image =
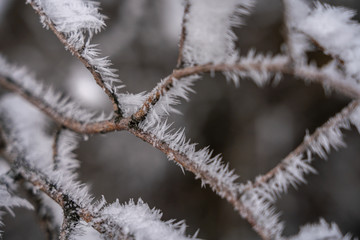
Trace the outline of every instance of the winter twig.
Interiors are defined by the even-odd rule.
[[[83,56],[80,50],[76,49],[74,46],[69,43],[64,34],[57,30],[56,26],[54,24],[51,20],[41,8],[41,7],[36,4],[35,1],[30,1],[30,4],[37,14],[45,19],[44,22],[48,28],[52,30],[56,36],[60,41],[72,54],[78,58],[91,73],[93,77],[96,82],[104,91],[107,95],[111,101],[113,106],[114,112],[120,117],[122,116],[122,112],[119,106],[119,101],[114,89],[110,89],[105,85],[105,81],[102,76],[97,69],[96,65],[90,63],[88,59]]]
[[[190,8],[190,2],[188,1],[186,1],[184,9],[183,17],[182,22],[181,34],[179,44],[178,56],[177,63],[176,67],[179,68],[183,65],[183,49],[186,36],[186,23],[187,19],[186,18]]]

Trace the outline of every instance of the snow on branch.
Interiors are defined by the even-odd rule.
[[[306,64],[306,53],[310,48],[310,44],[305,36],[298,31],[297,29],[299,22],[306,18],[310,11],[310,8],[305,1],[301,0],[283,0],[284,8],[285,11],[284,18],[286,30],[286,51],[290,58],[292,62],[298,64],[303,65],[301,64]]]
[[[299,230],[299,234],[288,239],[291,240],[306,240],[310,239],[323,240],[351,240],[352,238],[350,234],[343,235],[339,229],[339,227],[334,223],[328,224],[324,219],[320,219],[319,223],[313,224],[309,224],[301,227],[300,232]]]
[[[113,103],[113,107],[116,114],[121,116],[122,114],[118,99],[118,90],[125,86],[120,84],[117,73],[116,75],[116,70],[111,68],[112,62],[106,57],[99,57],[100,51],[96,48],[97,44],[91,44],[92,36],[100,31],[105,26],[104,19],[106,17],[99,13],[98,3],[86,0],[65,0],[61,1],[55,0],[26,0],[39,15],[40,19],[44,26],[51,29],[68,50],[80,60],[91,73],[96,82],[105,92]]]
[[[352,20],[356,13],[355,11],[341,7],[336,7],[318,2],[316,2],[315,7],[306,18],[304,18],[299,22],[298,29],[304,33],[324,49],[324,53],[338,58],[340,62],[345,68],[346,75],[359,81],[360,77],[359,63],[360,59],[360,44],[358,40],[360,36],[360,24],[356,21]]]
[[[353,82],[358,85],[360,77],[360,73],[358,64],[360,57],[360,45],[357,40],[360,35],[360,26],[358,22],[353,19],[356,13],[355,11],[342,7],[336,7],[318,2],[315,2],[313,8],[308,5],[305,1],[301,0],[297,1],[293,0],[284,0],[286,13],[287,37],[287,47],[292,60],[296,63],[299,68],[305,67],[307,61],[305,52],[313,50],[313,45],[318,48],[326,54],[332,57],[332,60],[322,69],[330,75],[339,76],[338,82],[344,81]]]
[[[238,177],[234,172],[234,170],[229,170],[229,166],[222,163],[222,159],[220,155],[213,156],[213,151],[206,147],[197,151],[195,147],[198,144],[192,143],[186,139],[184,129],[175,130],[170,128],[172,126],[165,121],[152,127],[142,129],[145,131],[141,137],[141,133],[133,133],[137,136],[143,138],[151,138],[147,141],[167,154],[168,159],[176,162],[187,170],[193,172],[197,178],[201,180],[203,187],[207,184],[218,194],[222,197],[229,199],[236,198],[238,191],[238,185],[234,182]],[[141,129],[143,126],[139,125]]]
[[[41,16],[41,21],[44,27],[48,28],[49,20],[53,23],[57,31],[58,31],[64,34],[70,44],[77,50],[81,49],[85,44],[88,37],[91,38],[95,34],[101,31],[105,26],[105,21],[104,23],[105,16],[99,13],[99,3],[85,0],[64,0],[60,1],[56,0],[27,0],[27,4],[33,4],[42,10],[46,15]]]
[[[186,237],[185,234],[186,225],[183,221],[177,222],[173,220],[165,222],[161,221],[162,213],[158,210],[149,208],[148,204],[144,203],[140,198],[136,203],[132,200],[124,204],[120,204],[118,200],[115,202],[103,208],[100,213],[101,217],[96,221],[108,221],[113,222],[122,227],[124,233],[132,236],[138,240],[151,240],[164,239],[175,240],[196,239],[196,235],[192,237]],[[114,238],[116,238],[116,232],[114,232]]]
[[[214,63],[214,64],[223,63],[233,63],[238,59],[238,54],[235,50],[235,44],[236,36],[231,28],[242,24],[241,16],[248,15],[251,8],[254,5],[255,1],[251,0],[227,0],[223,1],[215,0],[189,0],[189,7],[188,11],[185,11],[185,19],[184,24],[186,37],[184,41],[183,51],[182,54],[186,65],[190,65]]]
[[[103,114],[96,116],[96,114],[84,109],[70,99],[59,92],[56,92],[52,87],[47,87],[43,84],[37,81],[31,72],[30,72],[24,67],[20,67],[9,63],[0,54],[0,84],[4,87],[21,95],[48,115],[54,119],[57,119],[59,123],[71,128],[71,125],[76,128],[80,128],[90,122],[101,122],[111,118],[111,116],[106,116]]]
[[[191,76],[182,78],[178,80],[174,77],[171,76],[163,80],[154,88],[152,92],[146,95],[141,103],[135,110],[136,110],[131,117],[132,121],[136,124],[142,121],[141,126],[146,129],[159,123],[166,117],[171,113],[181,113],[171,105],[176,105],[180,104],[180,98],[184,99],[189,101],[188,94],[190,92],[195,92],[190,88],[199,77],[195,75]]]

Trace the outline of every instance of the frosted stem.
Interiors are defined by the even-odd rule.
[[[311,135],[306,137],[302,143],[293,151],[286,156],[279,164],[267,173],[260,177],[253,183],[251,187],[253,188],[267,182],[275,176],[280,170],[286,168],[284,167],[290,163],[288,162],[296,156],[299,156],[306,153],[309,149],[311,145],[313,145],[315,141],[317,141],[318,137],[323,134],[329,132],[329,129],[338,126],[345,121],[347,121],[352,113],[356,110],[359,105],[360,107],[360,101],[353,101],[340,112],[333,117],[328,120],[325,124],[315,130],[315,132]]]
[[[42,111],[60,125],[79,133],[85,133],[89,134],[94,133],[109,132],[124,129],[124,125],[125,119],[122,119],[117,125],[114,121],[106,120],[98,122],[94,122],[88,123],[76,120],[72,118],[66,117],[55,109],[43,99],[40,98],[31,94],[31,92],[26,89],[24,89],[11,79],[0,75],[0,85],[11,91],[15,92]]]
[[[119,106],[119,101],[115,91],[113,89],[109,89],[105,84],[103,77],[99,72],[96,65],[90,63],[88,59],[85,58],[79,50],[69,43],[64,34],[57,30],[54,24],[44,11],[34,1],[30,1],[30,4],[37,14],[45,19],[44,22],[51,30],[65,47],[84,64],[85,67],[89,70],[97,84],[102,88],[112,102],[114,112],[120,117],[122,116],[122,111]]]

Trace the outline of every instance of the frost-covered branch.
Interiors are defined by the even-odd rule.
[[[239,77],[250,77],[259,85],[263,85],[269,80],[272,75],[281,74],[292,74],[310,81],[318,82],[324,85],[351,97],[356,98],[360,97],[360,88],[357,84],[347,81],[339,81],[324,70],[319,70],[313,67],[305,66],[294,69],[288,67],[288,58],[284,56],[265,57],[261,55],[255,55],[249,52],[249,55],[240,59],[238,63],[234,64],[209,64],[183,68],[176,70],[164,80],[149,94],[141,107],[137,107],[137,111],[131,118],[114,119],[106,120],[104,114],[96,117],[94,113],[89,112],[80,107],[68,98],[50,88],[44,86],[33,78],[31,74],[26,69],[9,64],[2,58],[0,66],[0,85],[10,90],[19,94],[44,112],[55,121],[60,124],[79,133],[102,133],[122,130],[126,129],[128,125],[133,126],[144,120],[147,116],[148,112],[155,106],[162,96],[166,95],[172,89],[172,98],[181,97],[187,99],[187,92],[191,90],[192,82],[196,79],[182,80],[187,77],[205,73],[221,72],[233,80],[236,85],[238,85]],[[166,112],[177,111],[168,106]],[[157,109],[163,109],[162,106]]]
[[[53,161],[54,169],[55,171],[58,167],[60,158],[59,157],[59,145],[61,132],[63,131],[63,128],[61,127],[57,129],[54,135],[53,146],[52,144],[53,154]]]
[[[69,99],[49,88],[47,88],[33,79],[29,73],[25,70],[20,68],[15,70],[8,65],[3,65],[0,63],[1,67],[0,72],[0,84],[2,87],[18,94],[34,105],[45,113],[56,122],[61,125],[80,133],[96,133],[113,131],[120,128],[121,124],[116,125],[113,121],[105,120],[105,116],[103,115],[96,117],[94,113],[89,112],[83,109]],[[13,74],[9,75],[1,71],[7,69]]]
[[[55,235],[53,216],[40,213],[48,206],[44,201],[44,193],[62,208],[63,218],[60,239],[71,239],[86,227],[93,227],[104,239],[194,239],[185,235],[185,223],[161,220],[162,215],[158,210],[152,209],[140,199],[137,203],[132,200],[122,205],[117,201],[109,205],[103,198],[95,204],[85,185],[76,182],[78,162],[73,153],[77,145],[76,133],[89,134],[112,132],[123,130],[127,131],[158,149],[183,169],[192,172],[203,186],[208,185],[221,197],[226,199],[253,227],[263,239],[282,239],[283,225],[273,203],[291,185],[295,187],[306,179],[304,175],[316,171],[310,164],[314,153],[325,159],[331,148],[343,147],[341,128],[348,129],[351,122],[360,132],[360,72],[358,67],[360,47],[358,41],[360,30],[359,24],[352,20],[355,13],[346,9],[317,3],[312,7],[302,0],[284,0],[286,35],[286,48],[282,55],[266,56],[250,51],[247,56],[241,56],[236,46],[236,37],[233,28],[243,24],[242,16],[249,15],[256,0],[185,0],[184,12],[176,69],[159,83],[150,93],[126,94],[117,92],[122,86],[108,58],[99,57],[100,52],[91,41],[93,36],[105,26],[103,15],[99,13],[98,3],[85,0],[27,0],[39,16],[44,26],[52,31],[66,48],[82,62],[111,101],[115,114],[108,117],[100,116],[90,113],[57,92],[38,83],[27,70],[9,64],[0,56],[0,86],[21,96],[25,101],[13,95],[5,95],[0,101],[0,125],[3,129],[6,152],[11,158],[12,171],[31,184],[30,190],[35,192],[31,196],[38,212],[51,236]],[[277,80],[284,75],[291,75],[306,81],[320,83],[327,89],[336,91],[355,100],[346,108],[310,135],[306,135],[303,142],[270,172],[245,185],[237,183],[238,175],[208,148],[196,149],[196,145],[185,138],[184,129],[173,130],[167,119],[170,113],[179,111],[173,106],[180,103],[180,98],[187,100],[195,81],[204,73],[221,73],[237,86],[242,79],[249,78],[262,87],[273,79]],[[329,225],[322,220],[318,225],[304,227],[294,239],[307,239],[310,232],[312,237],[346,239],[334,225]],[[14,194],[8,180],[0,176],[0,200],[7,196],[5,203],[0,202],[0,207],[22,206],[31,208],[27,201]],[[312,48],[312,44],[318,45],[325,54],[332,56],[332,60],[322,67],[318,67],[308,61],[306,54]],[[45,131],[48,119],[38,111],[39,109],[54,121],[59,129],[53,137]]]
[[[219,155],[215,156],[212,156],[212,152],[207,148],[195,151],[195,145],[186,140],[184,132],[180,130],[174,133],[172,130],[168,131],[170,126],[165,123],[159,125],[149,133],[144,132],[131,128],[133,129],[128,130],[136,136],[149,143],[166,154],[169,160],[173,161],[179,165],[182,168],[193,173],[197,179],[201,179],[201,185],[204,186],[208,185],[221,197],[226,199],[242,217],[246,219],[263,238],[266,239],[265,231],[263,234],[261,227],[256,221],[252,212],[250,212],[248,208],[244,206],[241,198],[241,186],[234,181],[239,177],[234,172],[234,170],[230,170],[228,164],[223,164]]]
[[[350,234],[343,235],[340,230],[338,226],[334,223],[328,224],[324,219],[320,219],[319,223],[313,224],[308,224],[300,228],[300,232],[295,236],[294,236],[288,239],[291,240],[306,240],[310,239],[323,240],[328,240],[332,239],[337,240],[351,240],[352,238]]]
[[[257,177],[254,183],[249,183],[241,187],[243,192],[242,199],[244,206],[252,212],[255,219],[258,224],[270,239],[280,239],[283,229],[283,223],[280,222],[279,215],[274,208],[273,204],[282,193],[286,193],[289,186],[291,185],[296,188],[298,184],[306,182],[305,178],[305,174],[317,172],[310,164],[313,160],[312,155],[315,154],[324,159],[329,152],[333,148],[337,149],[346,145],[342,139],[341,129],[349,129],[350,122],[359,129],[360,109],[360,101],[353,101],[339,113],[327,121],[324,125],[320,127],[311,135],[306,135],[304,141],[282,161],[274,168],[264,175]]]
[[[186,67],[182,69],[178,69],[156,86],[146,99],[144,103],[132,117],[132,124],[136,125],[147,118],[148,113],[158,102],[168,92],[174,87],[174,80],[182,82],[182,78],[193,76],[205,73],[209,73],[222,72],[228,78],[232,79],[237,86],[240,78],[250,78],[258,85],[262,86],[267,83],[272,76],[276,76],[284,74],[289,74],[304,80],[321,84],[325,87],[341,93],[351,98],[360,98],[360,86],[352,81],[343,81],[340,74],[334,76],[328,69],[319,69],[312,66],[308,66],[302,65],[294,67],[290,65],[289,58],[285,56],[266,57],[261,55],[255,55],[251,51],[248,56],[240,58],[239,62],[232,64],[209,64]],[[183,93],[189,91],[189,85],[184,82],[184,86],[178,84],[180,90],[175,90],[172,95],[187,98]]]
[[[243,24],[243,16],[248,15],[255,2],[254,0],[226,0],[222,1],[212,0],[189,0],[190,7],[188,11],[185,15],[184,27],[186,28],[186,36],[182,51],[183,62],[188,66],[201,65],[211,63],[215,64],[224,63],[230,64],[235,62],[238,58],[238,53],[235,47],[235,41],[237,38],[232,29],[233,27],[237,27]]]
[[[12,159],[13,171],[31,184],[39,191],[43,192],[56,202],[63,210],[64,219],[61,237],[66,240],[71,236],[78,233],[78,229],[85,225],[91,226],[108,239],[160,239],[170,235],[174,239],[195,239],[185,236],[185,227],[184,223],[162,222],[160,211],[152,210],[142,200],[136,204],[132,202],[122,205],[118,203],[110,205],[103,201],[99,203],[93,204],[93,200],[85,186],[75,181],[76,175],[73,169],[77,167],[72,150],[76,147],[73,134],[67,130],[63,130],[58,139],[58,155],[59,161],[55,171],[52,162],[52,137],[45,134],[44,127],[46,121],[39,111],[17,96],[8,96],[3,98],[0,105],[1,125],[4,130],[5,140],[8,146],[7,152]],[[22,110],[10,108],[16,103],[24,105]],[[125,211],[134,218],[124,217],[121,213]],[[21,120],[25,116],[33,116],[25,122]],[[153,229],[154,224],[158,227]],[[37,135],[32,134],[37,131]]]
[[[340,128],[349,129],[349,121],[353,124],[358,128],[360,127],[359,123],[355,120],[360,118],[360,116],[357,116],[359,110],[360,102],[358,101],[353,101],[345,108],[339,113],[335,116],[331,118],[322,126],[316,129],[314,133],[310,135],[306,135],[303,142],[293,151],[280,163],[274,168],[267,173],[257,178],[253,186],[254,187],[260,186],[261,184],[266,183],[271,179],[280,171],[284,170],[291,163],[293,159],[299,156],[304,155],[310,154],[307,158],[305,162],[310,163],[312,160],[311,153],[315,153],[322,158],[326,158],[327,153],[329,153],[331,147],[336,149],[339,147],[344,146],[341,136]],[[284,187],[279,186],[279,190]]]
[[[102,58],[98,57],[99,51],[96,46],[90,43],[92,36],[101,30],[105,26],[104,19],[106,17],[98,12],[98,4],[91,1],[72,0],[60,1],[53,0],[49,1],[33,0],[27,0],[39,16],[44,26],[52,30],[60,41],[72,54],[78,58],[91,73],[95,81],[104,91],[112,102],[115,114],[121,117],[122,113],[118,99],[117,92],[124,85],[113,85],[120,82],[114,69],[110,68],[111,64],[110,60],[106,57]]]
[[[240,199],[239,188],[234,182],[236,176],[223,165],[221,163],[219,157],[212,158],[210,150],[204,149],[196,152],[193,145],[185,141],[185,137],[182,132],[178,132],[170,134],[166,132],[169,127],[166,123],[160,124],[162,122],[148,120],[148,114],[144,115],[145,122],[134,128],[131,122],[135,119],[125,118],[117,123],[111,120],[98,123],[91,123],[83,124],[78,128],[74,128],[72,124],[68,124],[56,115],[54,115],[55,110],[39,107],[46,113],[51,116],[54,120],[71,129],[81,132],[90,132],[89,129],[95,129],[93,133],[100,132],[96,130],[100,128],[102,132],[117,130],[126,130],[164,152],[170,159],[175,161],[187,170],[193,172],[197,178],[200,178],[204,184],[209,184],[215,192],[229,201],[240,213],[244,217],[248,219],[259,233],[264,232],[259,226],[261,226],[243,204]],[[186,92],[192,89],[189,88],[193,80],[184,80],[184,78],[194,75],[213,71],[231,73],[244,76],[252,74],[258,77],[260,85],[263,79],[268,79],[271,74],[279,72],[284,73],[289,73],[286,71],[292,71],[287,68],[287,57],[278,56],[270,58],[249,56],[241,59],[239,63],[231,65],[225,64],[212,65],[210,64],[191,67],[187,67],[183,69],[175,70],[172,75],[160,84],[154,90],[155,94],[151,93],[147,100],[148,105],[144,108],[149,111],[153,109],[160,99],[170,92],[174,92],[173,97],[181,97],[186,98]],[[309,71],[298,72],[297,75],[307,75],[310,79]],[[43,104],[40,100],[34,102],[36,106]],[[23,96],[26,91],[20,91]],[[256,74],[263,71],[262,75]],[[141,107],[135,115],[141,111]],[[154,114],[160,113],[156,110]],[[5,83],[9,82],[6,78]]]

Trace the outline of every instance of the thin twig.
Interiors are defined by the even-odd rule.
[[[181,34],[179,44],[178,56],[176,68],[180,69],[179,68],[183,65],[183,51],[184,43],[186,38],[187,32],[186,26],[187,20],[187,18],[186,18],[190,8],[190,1],[188,0],[186,0],[183,17],[182,22]]]
[[[34,187],[25,186],[27,185],[23,184],[23,189],[24,187],[27,191],[26,192],[31,201],[34,205],[35,207],[36,215],[40,224],[40,225],[45,233],[48,240],[57,240],[59,237],[59,229],[57,229],[57,225],[55,221],[55,217],[50,213],[53,211],[43,204],[43,200],[39,192],[35,192],[33,188]]]
[[[56,170],[58,169],[59,160],[58,153],[58,149],[59,139],[63,129],[63,128],[61,125],[56,131],[54,135],[54,139],[52,147],[53,153],[53,169]]]
[[[263,71],[265,70],[271,72],[281,72],[288,68],[285,64],[272,63],[266,64],[262,64],[258,61],[255,61],[252,63],[248,61],[247,63],[241,63],[229,65],[230,64],[218,64],[216,65],[208,64],[188,67],[181,69],[174,70],[172,74],[166,78],[164,82],[155,87],[149,96],[145,101],[138,111],[131,117],[134,124],[136,125],[140,122],[144,120],[150,109],[159,101],[161,96],[162,96],[172,88],[174,79],[178,79],[189,76],[193,75],[206,73],[211,72],[241,71],[246,72],[259,70]]]
[[[105,83],[100,73],[97,71],[95,66],[89,63],[89,61],[84,58],[79,50],[78,50],[67,41],[65,36],[60,32],[57,30],[54,24],[49,18],[46,14],[34,1],[30,1],[30,4],[35,11],[39,16],[44,18],[46,24],[53,32],[63,45],[74,55],[79,59],[90,72],[93,76],[93,77],[96,82],[104,91],[112,102],[114,113],[119,117],[123,116],[122,115],[122,111],[119,106],[119,102],[117,97],[114,91],[110,91],[105,85]]]
[[[20,95],[29,102],[38,108],[60,125],[61,125],[78,133],[92,134],[95,133],[103,133],[115,131],[124,129],[124,127],[127,123],[126,119],[121,119],[120,121],[110,120],[103,120],[105,121],[87,123],[75,120],[76,119],[66,117],[51,106],[42,99],[35,96],[25,89],[24,89],[9,78],[3,77],[0,74],[0,85],[5,88]]]
[[[313,143],[317,140],[320,135],[329,131],[333,127],[338,125],[342,122],[349,118],[349,117],[356,108],[360,106],[360,101],[354,100],[346,107],[340,112],[330,119],[324,124],[321,127],[317,128],[313,134],[305,138],[301,144],[293,151],[289,154],[275,167],[267,173],[260,177],[252,184],[251,188],[254,188],[262,184],[267,182],[275,176],[277,172],[281,171],[286,165],[288,165],[289,161],[295,157],[305,153]]]
[[[256,60],[252,61],[254,62],[248,61],[245,63],[240,62],[236,64],[220,64],[214,65],[210,64],[194,66],[176,70],[169,76],[166,79],[162,84],[153,89],[153,90],[140,109],[131,117],[134,125],[144,120],[149,111],[159,100],[161,96],[162,96],[173,87],[173,80],[193,75],[214,72],[227,72],[236,71],[240,72],[261,71],[266,71],[270,73],[279,73],[292,75],[306,80],[316,82],[324,85],[351,98],[357,99],[360,98],[360,87],[356,84],[350,81],[346,81],[335,79],[331,76],[319,70],[315,70],[312,68],[304,66],[296,68],[289,66],[289,62],[285,61],[278,63],[272,63],[272,62],[264,64]]]
[[[243,218],[247,220],[263,239],[266,239],[266,235],[262,229],[258,224],[249,209],[245,208],[240,198],[240,192],[232,190],[229,186],[221,184],[221,181],[209,174],[209,172],[201,170],[194,162],[185,155],[178,151],[173,149],[166,143],[147,133],[137,129],[131,128],[130,127],[129,132],[133,134],[137,137],[152,145],[167,155],[171,155],[174,161],[181,165],[186,170],[191,172],[200,178],[204,182],[205,182],[220,196],[226,199],[239,213]]]

